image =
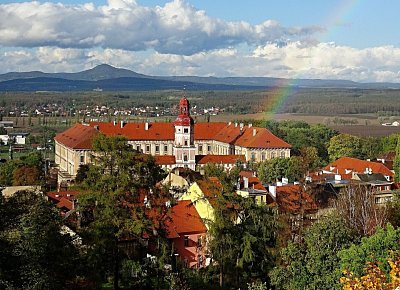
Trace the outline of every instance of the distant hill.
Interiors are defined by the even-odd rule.
[[[316,88],[345,88],[368,89],[400,89],[400,83],[360,83],[351,81],[343,80],[301,79],[297,79],[293,80],[289,79],[266,77],[227,77],[223,78],[211,77],[183,76],[150,76],[137,73],[128,69],[116,68],[106,64],[102,64],[91,69],[73,73],[46,73],[38,71],[26,72],[11,72],[0,75],[0,91],[36,91],[40,90],[55,91],[85,91],[99,88],[106,91],[147,90],[178,89],[182,89],[184,86],[192,90],[240,90],[263,89],[273,87],[291,86],[295,87]]]

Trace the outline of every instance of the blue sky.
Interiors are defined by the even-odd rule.
[[[257,0],[136,0],[84,1],[80,0],[42,1],[34,3],[4,0],[0,4],[0,17],[3,23],[0,27],[0,61],[7,65],[0,68],[0,72],[16,70],[76,71],[104,62],[128,68],[143,73],[157,75],[183,74],[190,75],[236,76],[240,75],[319,78],[337,78],[361,81],[383,81],[400,82],[400,25],[399,21],[400,1],[390,0],[341,0],[336,1],[324,0],[281,0],[277,1]]]

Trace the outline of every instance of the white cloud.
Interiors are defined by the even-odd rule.
[[[88,48],[121,49],[131,51],[138,51],[152,49],[161,53],[168,53],[188,55],[206,51],[244,43],[251,45],[261,45],[267,42],[274,42],[311,36],[322,29],[317,27],[306,27],[302,28],[284,27],[274,21],[268,20],[258,25],[252,25],[246,22],[230,22],[208,16],[205,11],[199,10],[182,0],[174,0],[165,4],[165,6],[152,8],[141,6],[132,0],[109,0],[105,6],[95,6],[94,4],[70,5],[34,2],[16,3],[0,5],[0,43],[5,47],[31,47],[54,46],[62,48]]]

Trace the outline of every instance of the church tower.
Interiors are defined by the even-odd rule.
[[[176,166],[189,168],[195,171],[195,156],[194,133],[194,122],[190,115],[190,106],[189,102],[185,96],[180,100],[179,107],[179,114],[174,123],[175,132],[174,147],[174,154],[176,161]]]

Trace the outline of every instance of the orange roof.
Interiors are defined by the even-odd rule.
[[[98,134],[98,131],[92,127],[83,125],[78,123],[72,127],[63,132],[56,135],[54,139],[58,142],[70,148],[77,149],[92,149],[92,140],[95,135]]]
[[[226,125],[226,123],[220,122],[214,122],[210,123],[204,122],[200,122],[202,123],[195,123],[194,130],[194,139],[197,140],[214,140],[215,138],[216,133],[222,130]]]
[[[56,201],[60,201],[63,198],[65,198],[69,200],[73,200],[77,197],[75,196],[79,193],[76,191],[62,191],[58,192],[54,191],[55,192],[48,192],[46,195],[50,198]]]
[[[351,174],[351,172],[358,173],[365,173],[367,168],[370,168],[372,171],[372,173],[381,173],[386,176],[391,176],[395,175],[383,164],[378,162],[367,161],[349,157],[341,157],[334,162],[330,164],[323,168],[323,170],[331,172],[342,175]]]
[[[97,126],[100,132],[106,135],[120,135],[124,136],[129,140],[174,140],[174,126],[172,123],[158,122],[152,123],[148,123],[148,128],[146,131],[146,123],[126,123],[121,128],[121,124],[119,123],[107,122],[93,122],[89,125],[93,127]]]
[[[59,208],[64,208],[70,210],[74,209],[73,208],[73,201],[71,201],[66,198],[62,197],[58,203],[55,205]]]
[[[280,211],[288,213],[297,214],[302,210],[310,212],[317,211],[318,207],[314,200],[308,193],[303,191],[299,185],[285,185],[281,186],[277,186],[276,191],[276,202],[278,205]]]
[[[258,190],[262,190],[266,191],[266,188],[263,186],[261,182],[257,177],[253,176],[253,173],[248,171],[241,171],[239,174],[240,179],[242,184],[244,183],[243,178],[244,177],[248,178],[248,188],[253,188]]]
[[[86,126],[78,124],[62,133],[57,135],[55,140],[69,147],[79,149],[90,149],[92,138],[98,131],[106,135],[121,135],[132,141],[137,140],[167,140],[171,141],[174,140],[174,124],[162,122],[150,123],[128,123],[124,124],[111,122],[93,122]],[[217,123],[196,123],[194,126],[194,136],[195,140],[213,140],[249,148],[292,148],[289,144],[274,135],[268,129],[249,126],[245,126],[241,129],[233,124]]]
[[[178,201],[177,204],[172,207],[171,211],[170,220],[167,224],[167,231],[169,232],[169,236],[176,236],[173,234],[177,233],[178,235],[182,234],[195,233],[206,233],[207,229],[204,224],[195,207],[189,199],[188,201]]]
[[[199,164],[206,164],[210,163],[221,164],[236,164],[237,161],[245,162],[245,158],[244,155],[200,155],[196,156],[196,163]]]
[[[176,164],[176,161],[175,156],[171,155],[155,155],[154,157],[156,164],[161,165],[172,165]]]

